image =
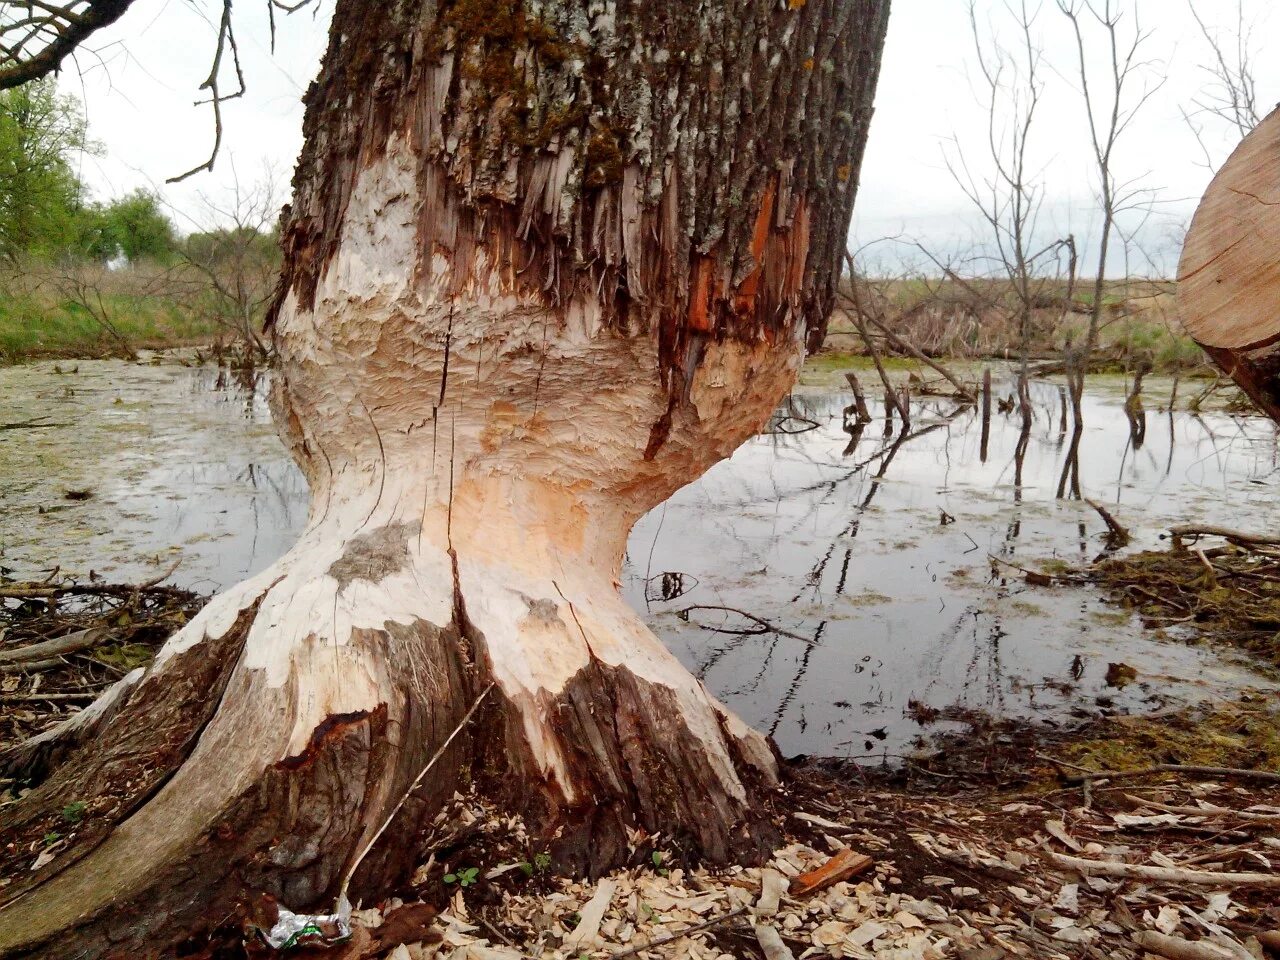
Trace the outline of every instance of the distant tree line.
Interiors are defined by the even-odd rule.
[[[203,210],[187,217],[189,230],[179,231],[156,192],[142,188],[109,200],[92,200],[79,172],[82,161],[102,149],[90,139],[83,110],[77,98],[59,92],[52,78],[0,91],[0,272],[9,274],[0,293],[9,300],[43,291],[52,308],[71,304],[94,320],[118,352],[132,352],[127,319],[142,312],[179,313],[206,321],[261,358],[269,351],[260,333],[262,312],[274,286],[278,265],[277,206],[268,176],[258,184],[235,184],[227,199],[203,201]]]
[[[134,261],[144,259],[173,260],[178,235],[155,193],[141,189],[107,202],[91,202],[75,167],[83,154],[92,154],[99,148],[87,137],[87,124],[77,99],[58,92],[53,80],[42,80],[0,93],[0,254],[11,261],[25,255],[46,258],[76,255],[107,263],[121,257]]]

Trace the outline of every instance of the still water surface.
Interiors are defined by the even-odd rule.
[[[1036,383],[1037,418],[1022,444],[1017,414],[994,416],[984,460],[979,417],[944,400],[916,401],[909,430],[886,433],[883,415],[854,436],[841,415],[850,397],[834,390],[799,393],[782,406],[771,429],[644,518],[631,535],[623,591],[672,650],[745,720],[773,734],[784,752],[866,757],[897,756],[912,749],[922,708],[963,708],[1058,723],[1103,711],[1141,711],[1267,684],[1236,654],[1156,636],[1085,588],[1030,588],[1011,566],[993,571],[991,555],[1020,566],[1087,563],[1104,550],[1104,523],[1087,503],[1057,497],[1072,439],[1061,431],[1059,389]],[[174,581],[213,592],[261,569],[287,549],[306,518],[307,486],[276,438],[262,394],[213,369],[84,360],[0,369],[0,424],[29,424],[0,432],[0,563],[24,579],[52,566],[126,580],[144,579],[182,556]],[[1154,410],[1169,385],[1150,382],[1145,439],[1136,448],[1123,409],[1120,381],[1090,384],[1078,459],[1080,492],[1106,505],[1134,534],[1134,547],[1155,546],[1164,527],[1188,519],[1256,529],[1275,526],[1280,444],[1268,420]],[[1134,665],[1139,681],[1117,690],[1104,682],[1111,662]],[[764,633],[758,621],[722,608],[743,611],[782,630]],[[88,500],[67,500],[68,491],[91,491]]]

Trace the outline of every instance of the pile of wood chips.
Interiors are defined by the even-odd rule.
[[[355,913],[356,935],[344,947],[315,956],[401,960],[518,960],[522,958],[687,958],[693,960],[844,958],[999,960],[1006,958],[1118,960],[1260,960],[1280,956],[1280,806],[1280,792],[1266,784],[1257,790],[1218,781],[1170,781],[1161,783],[1097,780],[1085,791],[1073,788],[1021,799],[939,799],[877,791],[802,801],[811,810],[790,815],[791,841],[761,867],[722,870],[665,868],[666,854],[593,883],[560,878],[536,892],[512,863],[485,864],[459,886],[459,864],[428,864],[418,873],[426,886],[445,869],[455,885],[444,909],[423,914],[417,928],[403,922],[424,906],[394,901]],[[493,834],[512,828],[508,819],[482,827]],[[469,816],[482,820],[486,812],[473,806]]]

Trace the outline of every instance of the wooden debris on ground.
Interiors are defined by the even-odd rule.
[[[160,583],[175,569],[171,567],[161,576],[140,584],[109,583],[100,579],[78,580],[54,573],[42,581],[18,582],[0,578],[0,750],[20,743],[61,722],[88,705],[132,669],[149,662],[164,641],[193,617],[207,599],[192,592]]]
[[[1280,952],[1280,843],[1275,838],[1280,808],[1264,784],[1190,781],[1094,787],[1087,807],[1078,788],[1025,799],[937,798],[867,790],[844,802],[808,799],[811,806],[792,815],[791,840],[761,866],[714,870],[675,866],[668,851],[594,882],[555,877],[553,864],[540,886],[528,872],[482,863],[487,887],[457,887],[447,891],[447,905],[421,929],[379,933],[407,908],[392,900],[385,920],[377,909],[358,911],[356,921],[371,928],[356,951],[340,959],[443,960],[732,960],[739,957],[790,960],[824,957],[888,960],[1073,960],[1096,957],[1111,960],[1267,960]],[[465,817],[470,829],[488,830],[485,811],[473,805]],[[419,873],[426,879],[456,864],[432,864]]]

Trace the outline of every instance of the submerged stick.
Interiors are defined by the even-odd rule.
[[[795,639],[810,645],[816,644],[813,639],[777,626],[770,621],[741,609],[722,605],[693,605],[674,612],[682,619],[688,622],[693,611],[712,611],[736,614],[757,624],[759,629],[733,629],[712,626],[694,622],[701,628],[713,632],[746,635],[760,635],[772,633]]]

